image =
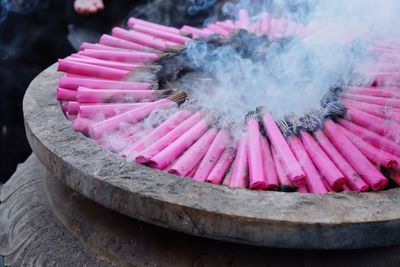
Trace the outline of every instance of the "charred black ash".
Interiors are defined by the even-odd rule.
[[[266,35],[262,36],[258,36],[246,30],[240,30],[236,32],[228,39],[215,35],[210,36],[207,40],[203,39],[196,40],[191,44],[206,47],[207,51],[215,51],[219,48],[224,47],[228,47],[238,53],[243,59],[250,59],[255,62],[265,60],[265,56],[272,45],[276,48],[283,50],[285,46],[292,38],[283,38],[277,39],[271,42]],[[187,48],[185,48],[176,53],[170,53],[163,56],[157,63],[161,68],[157,75],[159,81],[160,87],[166,87],[171,82],[175,81],[180,78],[189,73],[196,72],[206,72],[211,78],[213,74],[206,70],[198,68],[190,59]],[[210,52],[210,60],[213,60],[213,54]]]

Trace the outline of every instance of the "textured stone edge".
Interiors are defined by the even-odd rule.
[[[399,188],[379,193],[310,195],[296,193],[292,194],[276,192],[258,192],[247,190],[234,189],[195,182],[135,164],[128,164],[120,157],[98,147],[94,142],[80,134],[72,131],[69,123],[64,117],[55,98],[55,91],[59,76],[53,65],[36,78],[28,88],[24,101],[24,115],[28,139],[34,152],[45,166],[56,176],[62,179],[71,187],[87,197],[106,207],[138,219],[167,228],[205,237],[255,245],[288,248],[324,248],[322,249],[386,246],[400,243],[400,208],[397,204],[400,199]]]

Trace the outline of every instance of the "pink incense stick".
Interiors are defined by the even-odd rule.
[[[143,150],[139,152],[139,154],[134,156],[137,163],[147,163],[155,156],[181,136],[195,125],[202,120],[201,112],[197,112],[189,118],[180,124],[175,128],[167,134],[157,141]]]
[[[192,34],[194,38],[202,37],[206,38],[213,34],[213,32],[212,32],[207,29],[199,29],[186,25],[182,27],[182,31],[187,32]]]
[[[221,183],[226,175],[234,160],[236,153],[236,149],[234,148],[226,148],[214,166],[206,179],[206,182],[214,184],[221,184]],[[195,180],[200,179],[196,177],[202,177],[199,175],[193,178],[197,179]]]
[[[136,133],[135,134],[123,137],[120,139],[114,139],[114,142],[113,142],[111,147],[112,151],[116,153],[120,153],[123,149],[141,139],[152,131],[151,127],[150,129],[145,129]]]
[[[361,87],[349,87],[348,90],[349,93],[354,94],[370,96],[378,97],[391,98],[400,98],[400,92],[398,88],[381,88]]]
[[[193,176],[194,179],[201,182],[205,182],[211,172],[216,164],[218,160],[223,153],[225,149],[229,144],[230,140],[230,132],[226,129],[221,129],[209,147],[206,153],[200,163],[197,170]]]
[[[400,173],[397,171],[391,171],[389,176],[390,180],[391,180],[398,186],[400,186]]]
[[[368,142],[378,148],[400,157],[400,145],[395,142],[392,140],[384,137],[363,127],[360,126],[349,121],[341,119],[340,121],[339,119],[339,124],[353,133],[359,136],[364,140]]]
[[[150,133],[142,139],[140,141],[136,142],[130,146],[119,154],[124,157],[129,157],[133,154],[141,151],[155,142],[170,132],[180,124],[187,119],[192,115],[192,111],[185,109],[176,113],[168,119],[162,123]]]
[[[58,63],[58,71],[63,72],[84,76],[88,76],[112,80],[122,80],[126,78],[130,72],[128,71],[112,68],[95,65],[80,62],[64,60],[59,58]]]
[[[378,171],[376,167],[372,165],[369,161],[351,142],[338,128],[332,120],[326,120],[324,124],[324,132],[335,146],[351,165],[371,187],[374,191],[378,191],[386,187],[388,182],[386,178]]]
[[[96,139],[96,142],[102,144],[102,147],[106,148],[111,149],[113,143],[115,143],[119,141],[127,138],[131,138],[131,140],[133,136],[140,136],[136,134],[143,132],[144,131],[144,127],[141,123],[137,123],[130,126],[125,129],[121,130],[105,135],[98,139]]]
[[[135,51],[146,51],[151,52],[158,51],[151,48],[134,43],[125,40],[117,37],[104,34],[104,35],[101,36],[100,40],[100,44],[118,48],[134,50]]]
[[[85,118],[82,118],[78,117],[73,121],[72,126],[72,128],[76,131],[78,131],[82,133],[87,134],[89,130],[89,127],[95,123],[96,122]]]
[[[132,17],[132,18],[129,19],[127,24],[128,24],[129,27],[133,27],[136,25],[140,25],[145,26],[148,28],[157,30],[164,31],[179,35],[180,34],[180,30],[176,28],[168,26],[166,26],[158,24]]]
[[[319,145],[315,140],[308,132],[302,131],[301,136],[303,144],[313,162],[325,179],[328,185],[335,191],[339,191],[343,188],[341,187],[346,183],[346,179],[340,171],[325,153]]]
[[[240,188],[246,188],[247,186],[248,169],[247,148],[247,134],[243,134],[239,142],[235,160],[233,167],[232,174],[230,177],[230,180],[229,187]]]
[[[400,125],[397,124],[378,117],[362,111],[358,110],[354,108],[348,108],[346,114],[348,119],[357,124],[381,135],[386,136],[396,141],[399,139],[400,129]]]
[[[193,168],[201,161],[203,157],[206,153],[208,148],[211,144],[217,134],[217,130],[214,128],[210,129],[187,150],[175,163],[170,169],[169,172],[176,175],[180,176],[184,176],[188,175]]]
[[[115,47],[109,46],[102,44],[94,43],[96,44],[84,42],[80,47],[80,50],[90,49],[105,50],[121,50],[122,48]],[[129,51],[128,49],[127,51]]]
[[[140,33],[139,32],[129,31],[126,30],[121,28],[115,27],[112,31],[112,35],[122,39],[136,43],[140,45],[146,46],[157,50],[164,51],[168,50],[167,47],[167,42],[162,40],[151,37],[151,36]]]
[[[259,22],[259,28],[258,30],[260,35],[266,34],[269,35],[270,31],[270,18],[269,14],[264,12],[261,17],[261,18]]]
[[[246,128],[247,133],[248,155],[249,177],[249,185],[250,189],[263,190],[267,188],[267,180],[265,176],[263,157],[262,152],[261,137],[259,125],[258,121],[255,119],[253,114],[248,116]]]
[[[364,103],[356,101],[351,101],[343,99],[342,104],[347,108],[354,108],[368,113],[387,120],[391,120],[395,122],[400,124],[400,109],[392,108],[374,104]]]
[[[78,113],[79,107],[79,103],[74,101],[69,101],[68,104],[68,112],[72,115],[77,115]]]
[[[185,37],[179,34],[173,33],[167,31],[149,28],[149,27],[138,24],[137,24],[130,27],[136,31],[140,32],[159,38],[166,40],[172,41],[177,43],[184,44],[191,39],[186,37]]]
[[[64,89],[64,88],[59,87],[57,90],[56,94],[57,100],[64,101],[76,101],[77,93],[75,90]]]
[[[103,80],[91,78],[83,78],[65,77],[61,77],[59,82],[59,86],[66,89],[76,90],[80,87],[85,87],[95,89],[102,89],[106,88],[108,89],[129,90],[148,90],[152,88],[152,83],[145,83],[126,81],[115,81]]]
[[[318,172],[304,146],[300,139],[296,136],[292,136],[288,138],[288,142],[291,148],[302,167],[302,168],[306,174],[307,184],[308,189],[310,193],[323,194],[328,192],[324,184],[322,175]]]
[[[277,176],[277,177],[279,181],[281,191],[287,192],[291,192],[296,191],[296,189],[293,185],[289,179],[287,171],[284,167],[279,155],[276,151],[274,147],[271,147],[271,150],[274,163]]]
[[[268,112],[263,117],[263,121],[264,127],[268,136],[268,137],[283,163],[283,167],[287,170],[290,181],[291,180],[292,184],[298,187],[306,183],[305,174],[301,168],[294,155],[281,132],[276,124],[272,114]]]
[[[122,90],[92,89],[83,87],[79,87],[76,98],[77,102],[82,103],[104,103],[127,102],[144,102],[153,101],[159,98],[162,92],[163,91],[145,90]]]
[[[231,32],[235,31],[236,29],[236,28],[232,20],[227,20],[225,21],[220,21],[216,23],[216,24],[224,29],[230,33]]]
[[[80,116],[80,117],[85,118],[93,119],[98,118],[109,118],[130,110],[146,105],[146,103],[131,103],[123,104],[119,103],[115,104],[79,104],[78,102],[78,112]]]
[[[279,181],[276,172],[273,160],[271,151],[267,139],[263,137],[261,137],[261,148],[263,159],[263,167],[266,179],[266,189],[269,190],[278,190],[279,186]]]
[[[335,164],[341,172],[342,172],[346,179],[346,183],[350,186],[352,190],[359,192],[364,192],[369,191],[370,187],[369,186],[354,169],[343,157],[326,136],[322,131],[318,130],[314,134],[317,141],[324,151],[330,158]]]
[[[194,126],[173,142],[152,158],[148,164],[150,167],[162,170],[165,168],[180,156],[198,140],[207,130],[209,126],[207,119],[201,120]]]
[[[226,30],[222,27],[219,26],[215,24],[210,24],[207,26],[207,30],[208,29],[213,32],[220,35],[225,36],[223,37],[229,36],[230,32]]]
[[[369,96],[355,94],[343,93],[342,96],[343,98],[351,100],[363,102],[373,104],[397,108],[400,108],[400,99],[394,99],[381,97]]]
[[[135,123],[143,119],[156,109],[169,107],[170,106],[176,105],[176,103],[167,99],[163,99],[158,101],[149,103],[150,104],[123,113],[95,124],[90,127],[90,136],[95,139],[99,138],[103,134],[105,134],[117,129],[123,124]]]
[[[79,52],[79,55],[82,55],[90,57],[104,60],[122,62],[140,64],[145,64],[161,59],[157,54],[153,53],[134,51],[135,52],[130,51],[126,52],[127,51],[104,50],[87,49]]]
[[[247,29],[248,29],[249,25],[249,15],[247,10],[245,9],[241,9],[240,11],[239,9],[238,20],[236,21],[236,25],[238,28]]]
[[[346,192],[352,192],[353,190],[346,184],[344,185],[343,186],[343,191]]]
[[[310,193],[310,192],[307,187],[307,186],[304,185],[304,186],[298,188],[298,192],[301,193]]]
[[[375,147],[356,135],[339,125],[336,125],[362,153],[373,163],[380,166],[390,169],[395,169],[399,164],[399,158]]]
[[[132,71],[139,67],[137,66],[139,65],[133,64],[125,63],[109,61],[92,58],[80,55],[75,56],[71,56],[66,58],[66,60],[71,61],[75,61],[89,64],[101,66],[118,69],[129,71]]]

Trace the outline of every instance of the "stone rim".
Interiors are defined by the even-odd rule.
[[[139,220],[190,234],[228,241],[255,245],[288,248],[318,248],[322,249],[345,248],[359,248],[400,244],[400,208],[395,205],[400,199],[400,188],[377,193],[332,193],[323,196],[297,193],[261,192],[244,189],[235,189],[196,182],[136,164],[129,164],[121,157],[99,147],[90,139],[72,130],[69,122],[62,113],[55,96],[58,79],[61,75],[56,73],[56,64],[46,70],[33,81],[26,92],[23,105],[26,130],[29,142],[36,155],[48,170],[62,180],[69,186],[86,197],[106,207]],[[374,240],[378,237],[382,240]]]

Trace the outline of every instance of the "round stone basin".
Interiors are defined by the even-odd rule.
[[[85,197],[92,200],[105,207],[139,220],[152,224],[193,235],[227,241],[267,247],[313,249],[352,249],[400,245],[400,188],[374,193],[331,193],[324,195],[262,191],[253,191],[245,189],[236,189],[197,182],[133,163],[129,163],[123,158],[100,147],[92,140],[72,130],[71,124],[65,117],[55,96],[59,76],[55,64],[38,76],[31,84],[26,93],[23,104],[25,123],[28,140],[35,154],[50,172]]]

